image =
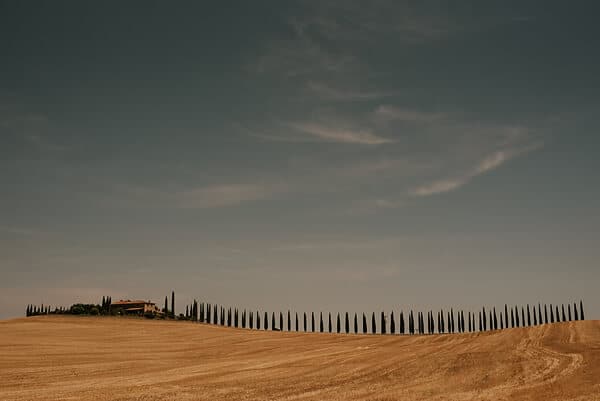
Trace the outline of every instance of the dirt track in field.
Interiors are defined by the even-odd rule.
[[[0,322],[0,400],[145,400],[426,400],[600,400],[600,321],[570,322],[486,333],[422,336],[341,335],[269,332],[224,328],[193,323],[111,318],[59,317],[48,316]]]

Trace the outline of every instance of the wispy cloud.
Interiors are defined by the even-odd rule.
[[[358,130],[350,128],[334,127],[313,123],[292,123],[288,126],[300,132],[316,137],[324,141],[329,142],[368,145],[379,145],[393,142],[391,139],[379,136],[368,130]]]
[[[410,190],[410,195],[420,197],[429,196],[453,191],[465,185],[476,177],[499,167],[517,156],[525,154],[540,148],[544,144],[540,143],[536,143],[525,147],[504,149],[496,151],[482,159],[474,166],[462,174],[454,177],[438,180],[419,186]]]
[[[309,81],[307,85],[307,89],[319,97],[326,100],[345,101],[364,101],[378,99],[397,95],[397,93],[392,91],[364,91],[344,89],[335,87],[322,83],[311,81]]]
[[[178,192],[174,196],[177,206],[184,208],[212,208],[223,207],[241,204],[241,203],[266,199],[284,190],[283,185],[249,184],[220,184]]]
[[[415,123],[427,123],[436,122],[449,117],[448,113],[432,112],[426,112],[413,109],[402,108],[389,105],[380,105],[375,109],[374,114],[376,119],[384,121],[399,121]]]

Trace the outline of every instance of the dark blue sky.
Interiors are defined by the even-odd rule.
[[[0,1],[0,318],[20,315],[27,303],[64,304],[99,300],[103,296],[161,299],[174,287],[182,303],[193,299],[271,310],[288,309],[332,311],[456,307],[468,309],[511,303],[559,303],[585,299],[591,317],[598,318],[599,246],[599,142],[600,32],[596,2],[405,2],[369,1],[224,2],[209,7],[199,2],[104,2],[100,3]]]

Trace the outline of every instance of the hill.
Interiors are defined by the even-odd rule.
[[[64,317],[36,317],[0,322],[0,400],[229,400],[576,400],[600,400],[600,321],[578,321],[485,333],[419,336],[348,335],[254,331],[217,327],[191,323],[118,318]]]

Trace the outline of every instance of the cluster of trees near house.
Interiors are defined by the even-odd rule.
[[[111,315],[111,297],[107,296],[103,296],[101,304],[86,304],[78,303],[72,305],[68,308],[56,306],[52,307],[48,305],[32,305],[34,304],[27,305],[26,312],[26,316],[51,315],[63,314],[72,315]]]
[[[290,312],[265,312],[227,307],[195,300],[186,306],[185,315],[180,315],[180,319],[209,324],[248,329],[282,331],[325,332],[364,334],[419,334],[480,332],[577,320],[584,320],[583,302],[564,305],[531,305],[509,307],[506,303],[503,309],[498,310],[494,307],[475,312],[451,309],[449,310],[429,311],[425,313],[409,310],[405,312],[401,310],[397,315],[392,311],[389,315],[384,312],[376,313],[372,312],[370,317],[366,314],[337,313],[334,317],[330,312],[326,317],[320,311],[317,317],[314,312],[306,313]]]
[[[397,315],[392,311],[389,315],[384,312],[367,314],[338,313],[334,317],[330,312],[326,317],[320,311],[317,318],[314,312],[306,313],[290,312],[263,312],[213,304],[195,300],[186,306],[185,313],[175,314],[175,292],[172,291],[170,307],[166,296],[162,313],[145,317],[183,320],[237,328],[261,330],[368,334],[419,334],[480,332],[498,330],[509,328],[534,326],[558,322],[585,320],[583,302],[557,305],[542,304],[510,307],[505,304],[503,309],[498,310],[494,307],[474,312],[453,309],[423,312],[410,310],[400,311]],[[103,297],[101,304],[74,304],[69,308],[27,305],[26,317],[47,314],[100,315],[113,315],[111,297]]]

